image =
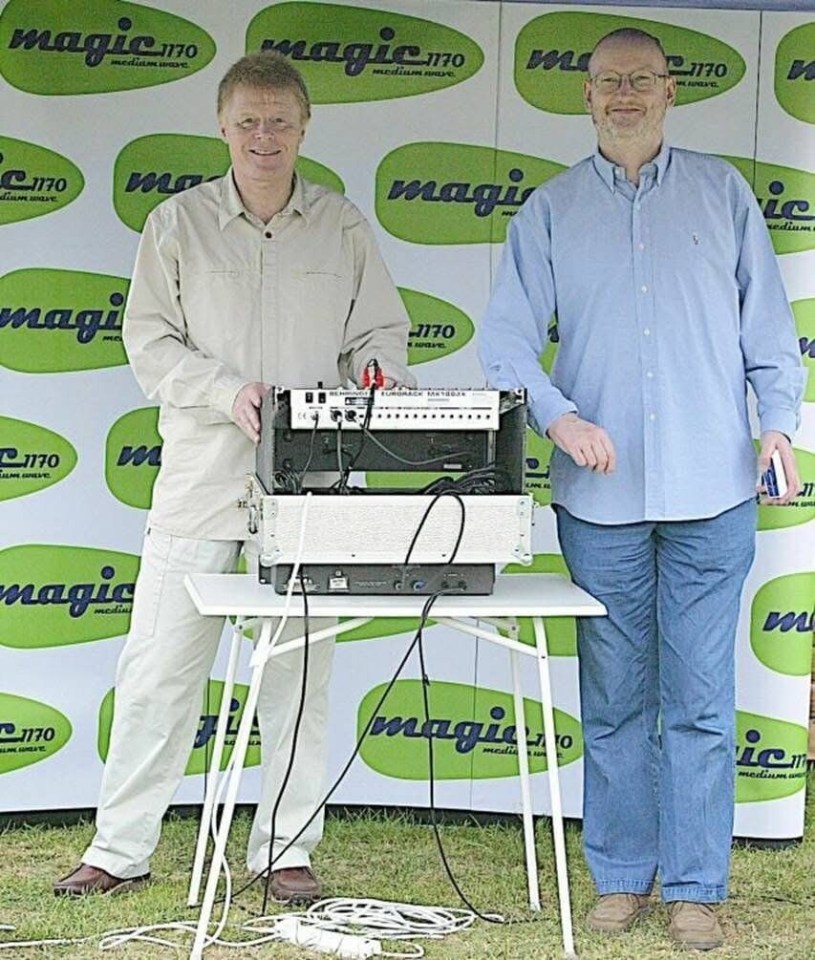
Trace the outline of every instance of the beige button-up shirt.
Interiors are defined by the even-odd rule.
[[[343,196],[297,177],[289,203],[266,225],[244,208],[230,171],[221,179],[198,186],[165,201],[150,214],[143,231],[126,308],[123,336],[131,367],[147,397],[160,401],[159,431],[163,439],[162,464],[153,491],[149,523],[174,535],[205,539],[246,539],[246,516],[236,505],[245,490],[245,475],[255,469],[255,447],[230,418],[235,396],[246,383],[259,382],[282,387],[339,386],[349,379],[357,382],[365,365],[375,357],[386,374],[401,385],[416,385],[405,365],[409,318],[379,253],[370,227],[358,209]]]

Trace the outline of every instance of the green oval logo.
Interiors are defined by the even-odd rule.
[[[117,156],[114,166],[113,202],[117,215],[125,225],[138,232],[142,230],[148,214],[164,199],[203,182],[221,178],[230,166],[229,150],[223,141],[215,137],[174,134],[154,134],[137,138],[126,145]],[[340,193],[344,193],[344,183],[333,171],[318,162],[299,156],[295,167],[303,177]]]
[[[200,27],[171,13],[120,0],[100,0],[94,3],[66,3],[61,0],[39,0],[34,5],[27,0],[9,0],[0,17],[0,72],[11,86],[30,93],[52,95],[104,93],[152,86],[182,79],[202,69],[213,59],[216,47],[211,37]]]
[[[436,780],[489,779],[518,775],[517,730],[513,721],[513,696],[500,691],[434,680],[428,688],[430,721],[425,720],[421,680],[403,680],[396,683],[375,717],[361,748],[361,757],[370,768],[384,775],[404,780],[429,780],[428,737],[433,739],[434,775]],[[530,773],[546,772],[547,764],[540,703],[525,698],[524,713]],[[577,761],[583,752],[582,729],[576,718],[555,708],[555,719],[558,767]],[[382,684],[369,691],[360,703],[357,715],[357,734],[361,735],[387,685]]]
[[[434,296],[405,288],[398,289],[411,320],[411,328],[408,340],[408,365],[416,365],[450,355],[458,351],[470,341],[474,333],[474,325],[468,316],[456,306]]]
[[[576,621],[574,617],[544,617],[548,652],[550,656],[577,656]],[[563,556],[559,554],[534,554],[532,565],[510,564],[501,571],[508,574],[547,573],[556,573],[571,578]],[[533,620],[528,617],[518,618],[519,628],[518,641],[535,647],[535,638]]]
[[[815,174],[789,167],[755,161],[749,158],[721,155],[723,159],[733,164],[751,185],[762,211],[776,254],[783,254],[808,250],[815,247]]]
[[[723,93],[735,86],[745,74],[746,63],[738,52],[723,42],[706,34],[661,22],[606,14],[570,11],[545,14],[529,22],[519,33],[515,45],[514,77],[517,90],[526,102],[539,109],[556,114],[586,114],[582,82],[586,79],[591,51],[600,39],[613,30],[625,27],[642,29],[658,38],[666,52],[669,72],[677,81],[677,105],[697,102]]]
[[[769,801],[792,795],[805,788],[807,769],[807,743],[808,735],[806,727],[776,719],[737,710],[736,725],[736,782],[735,799],[737,803]]]
[[[80,171],[70,160],[45,147],[8,137],[0,136],[0,226],[48,214],[65,207],[78,197],[84,186],[84,179]]]
[[[130,280],[114,276],[56,269],[32,268],[13,271],[0,278],[0,363],[13,370],[28,373],[50,373],[97,369],[126,364],[127,360],[121,337],[122,319]]]
[[[781,107],[793,117],[808,123],[815,123],[815,93],[811,84],[815,79],[815,23],[806,23],[792,30],[781,39],[776,50],[774,80],[775,95]]]
[[[755,594],[751,608],[751,647],[758,660],[770,669],[789,676],[809,676],[812,666],[812,645],[815,626],[815,572],[804,572],[779,577],[764,584]]]
[[[247,52],[268,48],[288,57],[303,75],[314,103],[343,103],[381,100],[422,94],[449,87],[468,79],[480,69],[485,57],[479,46],[464,34],[436,22],[389,11],[341,5],[305,2],[277,3],[258,13],[248,26],[246,42]]]
[[[132,554],[82,547],[40,544],[8,547],[0,552],[0,600],[4,628],[0,636],[0,644],[18,649],[36,649],[70,645],[124,635],[128,632],[134,585],[140,559]]]
[[[376,215],[384,228],[399,239],[426,244],[504,243],[510,218],[540,184],[567,168],[552,161],[493,148],[453,143],[418,142],[398,147],[383,158],[376,172]]]
[[[815,299],[806,299],[793,302],[791,306],[795,319],[803,365],[807,371],[807,380],[804,397],[805,401],[815,402]]]
[[[224,685],[222,681],[209,680],[202,699],[201,716],[184,774],[188,776],[208,773],[211,766],[211,759]],[[248,693],[248,685],[235,684],[233,688],[230,711],[220,769],[225,770],[233,752]],[[102,761],[106,762],[109,749],[111,727],[115,703],[115,690],[111,689],[104,697],[99,707],[97,738],[97,750]],[[244,768],[258,766],[261,761],[261,743],[259,725],[255,716],[247,748]]]
[[[799,475],[802,485],[802,490],[790,503],[780,506],[759,505],[757,530],[771,530],[800,525],[815,518],[815,454],[795,446],[794,451]],[[753,442],[758,453],[758,442]]]
[[[0,500],[12,499],[36,492],[61,481],[72,471],[77,461],[77,452],[65,438],[46,428],[30,422],[0,416]]]
[[[72,734],[72,727],[68,719],[59,711],[44,703],[11,694],[0,693],[0,775],[37,763],[54,755],[68,742]]]
[[[113,423],[108,433],[105,449],[105,478],[108,487],[116,499],[130,506],[142,509],[150,509],[153,488],[161,462],[162,439],[158,432],[158,422],[159,408],[154,406],[135,409],[125,414]]]

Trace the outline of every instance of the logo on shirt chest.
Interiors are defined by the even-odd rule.
[[[532,20],[519,32],[515,46],[515,82],[517,90],[526,102],[542,110],[557,114],[585,114],[581,79],[587,75],[589,58],[596,43],[610,31],[624,27],[643,29],[660,40],[666,52],[669,72],[677,81],[677,105],[693,103],[724,93],[739,83],[746,71],[746,64],[738,52],[720,40],[700,32],[657,21],[597,13],[566,11],[545,14]]]
[[[789,114],[797,119],[810,123],[815,123],[815,91],[811,83],[815,80],[815,23],[807,23],[793,29],[781,39],[776,50],[774,79],[776,98],[783,109]]]
[[[124,278],[82,272],[39,268],[30,268],[11,272],[0,278],[0,363],[13,370],[29,373],[49,373],[96,369],[126,364],[127,359],[122,343],[122,318],[129,282]]]
[[[0,226],[44,215],[66,207],[81,193],[84,186],[84,179],[78,168],[68,159],[53,151],[38,145],[7,137],[0,136]]]
[[[11,85],[30,93],[51,95],[103,93],[157,85],[180,79],[205,67],[215,54],[215,42],[205,31],[191,22],[164,11],[120,0],[108,0],[104,3],[66,3],[61,0],[40,0],[33,4],[26,0],[9,0],[0,17],[0,72]]]
[[[539,184],[567,168],[552,161],[485,147],[451,143],[419,142],[401,146],[385,156],[379,165],[376,176],[376,214],[383,228],[401,239],[423,244],[502,243],[505,239],[509,220]]]
[[[330,103],[371,101],[416,95],[455,85],[474,75],[481,67],[485,56],[477,43],[459,31],[436,22],[387,11],[335,4],[289,2],[269,7],[257,14],[250,24],[247,33],[247,50],[272,50],[289,58],[303,75],[314,103]]]
[[[166,198],[208,181],[222,177],[229,168],[230,161],[227,145],[217,138],[175,134],[156,134],[137,138],[126,145],[117,156],[114,167],[113,202],[118,216],[125,225],[138,232],[142,230],[148,214]],[[344,193],[344,183],[334,172],[324,165],[304,157],[298,157],[295,168],[305,178],[340,193]]]

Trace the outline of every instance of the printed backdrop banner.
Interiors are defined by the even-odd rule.
[[[473,342],[509,222],[535,187],[593,151],[595,138],[580,95],[591,48],[601,35],[622,25],[640,26],[661,38],[679,93],[667,123],[670,142],[724,156],[748,178],[759,200],[781,265],[810,375],[797,449],[805,490],[785,509],[760,508],[756,561],[747,583],[739,621],[736,834],[779,839],[799,837],[803,830],[806,730],[815,584],[815,179],[815,19],[806,13],[427,0],[202,4],[193,0],[62,2],[58,0],[8,0],[0,5],[0,384],[0,811],[91,807],[96,802],[114,706],[113,671],[128,628],[141,536],[162,451],[156,412],[134,382],[121,342],[122,315],[138,238],[148,212],[165,198],[225,173],[229,157],[216,129],[215,88],[228,66],[247,51],[275,49],[301,69],[316,105],[298,164],[303,175],[349,196],[369,218],[411,317],[409,360],[422,387],[484,385]],[[416,663],[410,662],[383,705],[377,705],[417,626],[410,620],[382,620],[342,636],[332,681],[331,776],[340,770],[369,720],[371,731],[335,802],[422,806],[428,802],[428,738],[433,738],[438,804],[459,809],[518,811],[517,743],[506,654],[435,623],[427,630],[430,718],[425,717]],[[573,619],[548,620],[565,813],[580,816],[583,754]],[[537,503],[533,566],[507,572],[564,571],[549,503],[550,442],[528,431],[527,483]],[[223,649],[202,700],[201,720],[177,802],[198,801],[226,669]],[[536,810],[547,813],[546,757],[532,669],[524,671],[525,719]],[[257,798],[260,742],[254,731],[241,797]],[[232,701],[229,748],[244,704],[246,669]],[[601,225],[586,223],[586,246],[603,241]],[[555,328],[541,362],[548,369],[558,346]],[[521,621],[521,636],[531,642],[531,624]]]

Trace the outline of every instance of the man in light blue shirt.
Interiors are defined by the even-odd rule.
[[[671,915],[670,934],[679,943],[706,950],[722,943],[722,931],[710,905],[726,897],[734,797],[734,642],[741,590],[754,554],[756,478],[778,451],[789,489],[773,503],[787,503],[800,487],[790,439],[797,425],[804,378],[792,317],[763,218],[748,185],[733,167],[718,158],[670,147],[663,142],[663,123],[677,90],[658,39],[626,28],[603,37],[592,54],[584,97],[599,136],[597,152],[539,188],[514,218],[480,336],[480,356],[492,388],[527,387],[532,425],[555,443],[550,474],[561,548],[574,580],[606,604],[610,616],[578,622],[582,714],[585,744],[584,847],[600,898],[586,920],[591,930],[622,932],[650,909],[650,895],[657,874]],[[746,409],[748,382],[757,398],[762,448],[757,463]],[[550,377],[539,365],[553,313],[560,343]]]

